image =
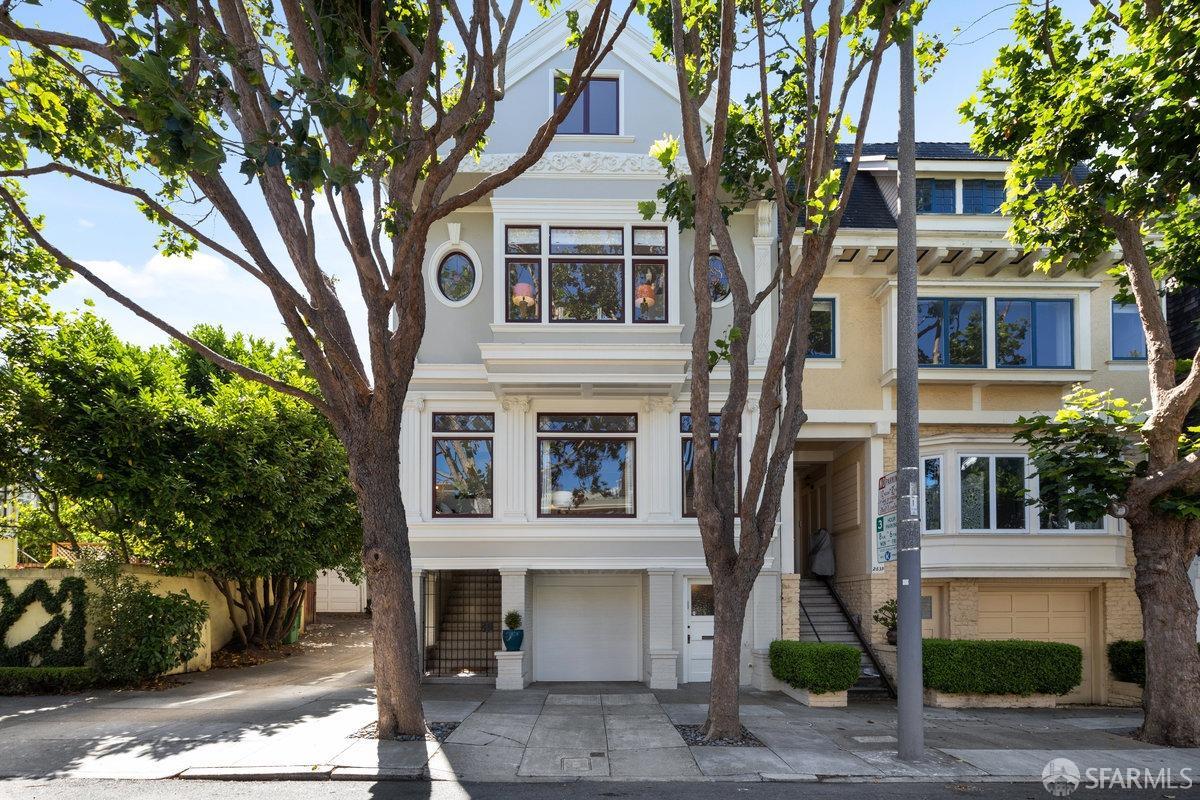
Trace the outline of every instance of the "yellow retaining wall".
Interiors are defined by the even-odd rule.
[[[188,662],[167,674],[207,670],[211,665],[212,653],[226,645],[234,637],[234,627],[228,613],[226,601],[209,578],[199,574],[184,576],[165,576],[146,566],[126,566],[126,571],[136,575],[140,579],[154,584],[153,591],[161,596],[171,592],[185,591],[193,598],[208,603],[209,618],[202,628],[200,651]],[[46,579],[52,590],[56,590],[62,579],[77,574],[74,570],[58,569],[0,569],[0,578],[6,579],[13,596],[19,595],[33,580]],[[8,632],[4,644],[12,646],[33,636],[51,617],[38,603],[29,606],[21,618]],[[90,649],[93,644],[93,625],[88,618],[86,646]]]

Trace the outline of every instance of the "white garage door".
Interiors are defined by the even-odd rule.
[[[343,579],[334,570],[318,573],[316,584],[316,611],[331,613],[358,613],[365,609],[365,586],[355,584]]]
[[[640,583],[636,576],[613,576],[609,578],[578,576],[573,579],[544,579],[535,586],[533,626],[534,678],[540,681],[636,681],[641,679],[640,658]]]
[[[1060,702],[1073,703],[1096,703],[1091,679],[1095,654],[1091,646],[1091,621],[1089,592],[1084,590],[1048,589],[1046,590],[980,591],[978,629],[980,639],[1019,639],[1063,642],[1079,646],[1083,652],[1083,680],[1079,687],[1061,698]]]

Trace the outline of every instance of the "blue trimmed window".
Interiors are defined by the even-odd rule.
[[[996,365],[1002,368],[1072,368],[1074,351],[1073,302],[1069,300],[1038,300],[997,298],[995,331]]]
[[[968,298],[923,298],[918,301],[918,358],[920,366],[933,367],[986,367],[985,339],[986,305],[984,300]]]
[[[814,299],[810,319],[809,346],[807,354],[807,358],[836,358],[835,326],[836,314],[834,299]]]
[[[963,179],[963,214],[998,214],[1001,204],[1006,200],[1004,180],[990,179]]]
[[[1113,360],[1144,361],[1148,357],[1144,331],[1136,304],[1119,302],[1114,300],[1111,307],[1111,337],[1112,341],[1111,356]]]
[[[920,214],[956,214],[956,202],[955,198],[956,190],[954,179],[919,178],[916,182],[916,212]]]

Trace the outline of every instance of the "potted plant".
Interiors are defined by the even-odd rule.
[[[891,645],[895,645],[897,640],[897,620],[898,612],[897,601],[894,599],[890,599],[881,606],[874,612],[873,617],[874,621],[884,627],[886,631],[886,641]]]
[[[522,616],[517,610],[510,610],[505,614],[504,623],[507,629],[502,631],[502,638],[505,649],[510,652],[515,652],[520,650],[523,641]]]

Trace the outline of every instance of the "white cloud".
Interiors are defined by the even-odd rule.
[[[237,292],[228,262],[206,253],[198,253],[192,257],[154,255],[143,267],[135,268],[116,261],[82,261],[83,265],[119,291],[136,300],[154,299],[185,292],[199,291],[208,294],[228,294]]]
[[[78,226],[81,228],[90,229],[95,227],[95,223],[92,221],[81,217],[78,221]]]

